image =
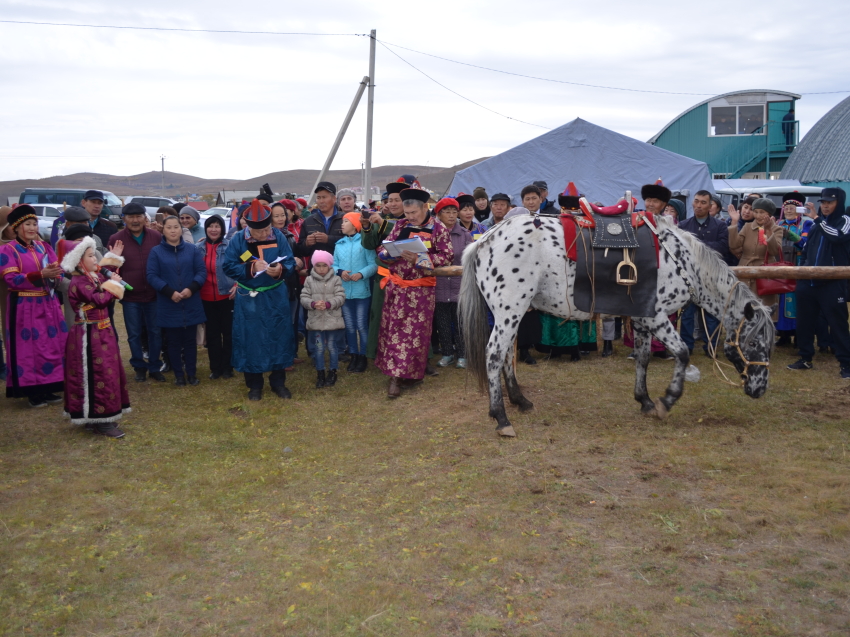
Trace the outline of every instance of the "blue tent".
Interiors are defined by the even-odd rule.
[[[655,181],[660,177],[669,189],[680,192],[690,200],[698,189],[714,192],[710,173],[706,164],[612,131],[578,118],[566,124],[518,146],[456,173],[448,194],[472,193],[475,187],[483,186],[491,196],[499,191],[509,195],[518,206],[521,189],[537,180],[546,181],[549,187],[549,200],[557,200],[557,194],[565,189],[569,181],[573,181],[580,192],[590,199],[611,206],[629,190],[639,199],[641,186]]]

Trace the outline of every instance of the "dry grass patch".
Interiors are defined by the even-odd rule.
[[[207,381],[194,388],[132,383],[133,414],[125,421],[125,440],[98,439],[62,421],[57,406],[31,412],[15,401],[1,400],[0,457],[0,630],[13,635],[543,635],[829,635],[850,632],[848,412],[850,394],[833,361],[816,360],[816,370],[794,374],[783,367],[793,358],[779,350],[767,396],[756,402],[712,379],[706,358],[696,357],[704,380],[691,384],[666,423],[642,418],[632,397],[633,371],[621,350],[613,359],[545,363],[520,369],[520,379],[536,408],[526,415],[509,408],[519,439],[499,440],[486,414],[486,402],[461,370],[449,369],[393,402],[386,401],[384,379],[376,372],[342,376],[336,388],[316,392],[313,371],[302,365],[289,378],[295,400],[282,401],[268,393],[262,403],[248,403],[242,381]],[[670,363],[654,362],[649,385],[657,396],[669,380]]]

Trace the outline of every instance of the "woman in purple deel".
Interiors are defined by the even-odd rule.
[[[40,407],[63,401],[54,392],[63,392],[63,359],[68,329],[61,306],[54,292],[55,284],[62,275],[55,253],[49,245],[39,239],[36,212],[33,207],[25,204],[12,209],[7,219],[16,236],[15,240],[0,246],[0,273],[7,285],[5,338],[7,367],[6,396],[12,398],[28,398],[30,407]]]

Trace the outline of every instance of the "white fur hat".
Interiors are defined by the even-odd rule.
[[[95,250],[96,246],[94,239],[91,237],[84,237],[73,249],[64,256],[61,265],[64,271],[70,273],[74,272],[82,258],[88,248]]]

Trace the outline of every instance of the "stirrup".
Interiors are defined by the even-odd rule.
[[[636,266],[631,259],[627,248],[624,248],[624,260],[617,265],[616,272],[616,280],[617,284],[626,285],[633,285],[637,283],[638,279],[638,274]]]

